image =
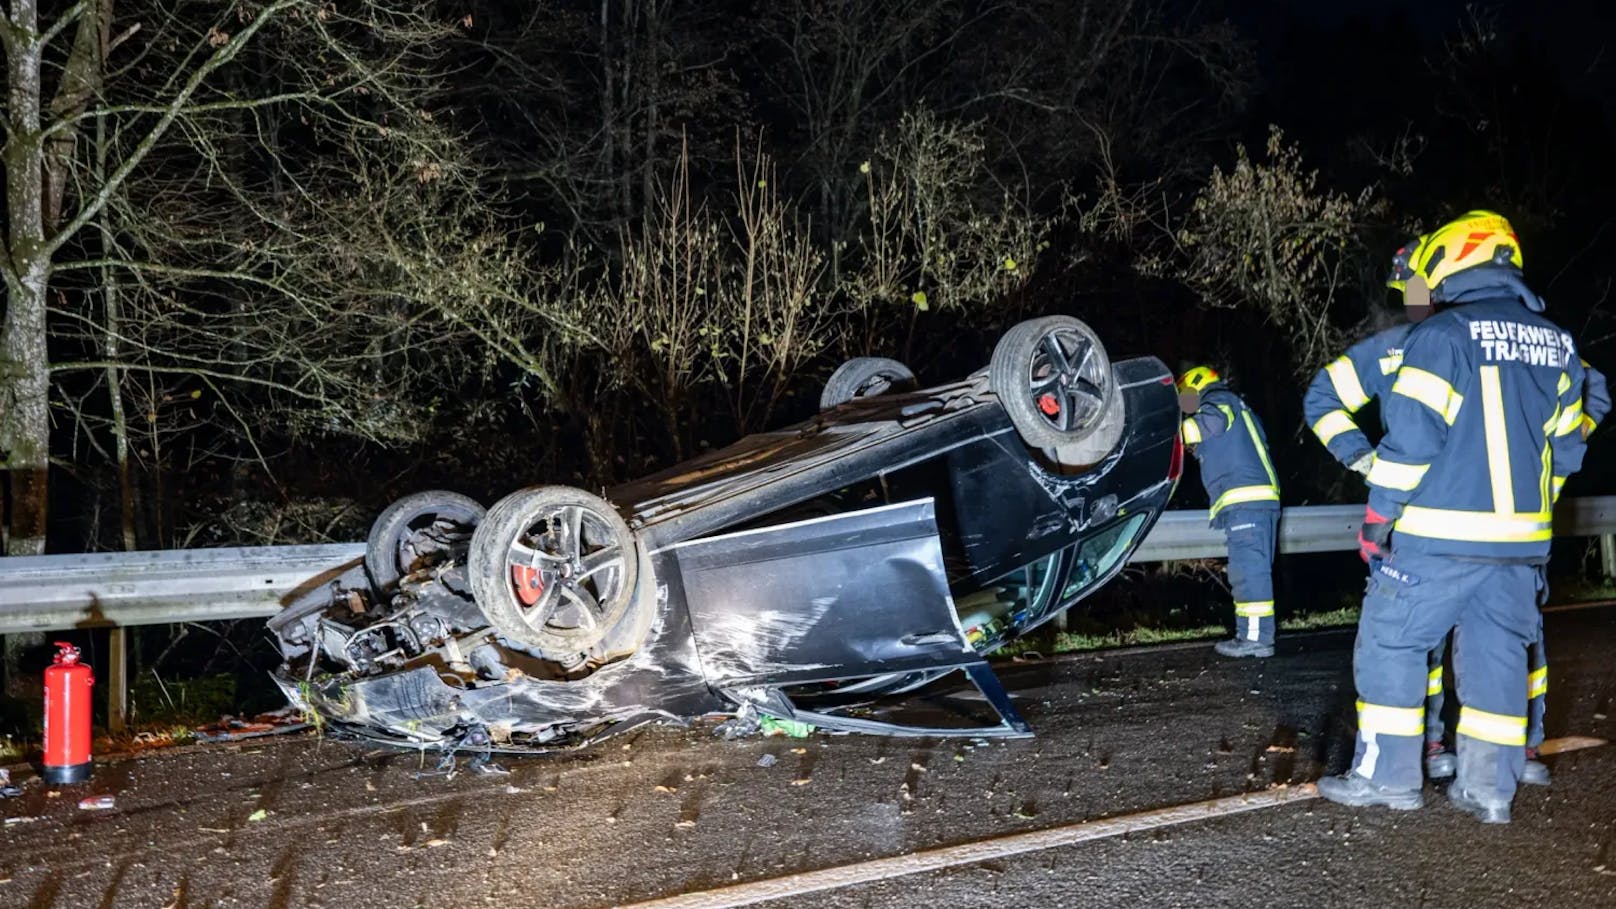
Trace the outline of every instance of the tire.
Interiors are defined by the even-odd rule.
[[[820,411],[827,411],[857,398],[870,397],[893,391],[912,390],[916,385],[915,376],[909,368],[897,360],[880,357],[856,357],[845,362],[835,370],[827,381],[820,400]]]
[[[517,491],[494,505],[472,537],[467,570],[473,596],[487,621],[503,635],[540,650],[558,655],[582,652],[600,642],[627,613],[633,601],[640,560],[634,535],[613,506],[601,498],[567,486],[540,486]],[[585,569],[585,557],[592,557],[598,565]]]
[[[989,385],[1027,447],[1059,452],[1061,462],[1079,456],[1092,463],[1114,448],[1125,425],[1123,400],[1102,341],[1084,322],[1069,316],[1051,316],[1018,323],[998,341],[989,367]]]
[[[384,595],[393,590],[401,579],[421,566],[421,562],[442,556],[452,544],[466,540],[485,514],[484,506],[467,496],[443,490],[430,490],[405,496],[388,506],[373,523],[368,536],[364,561],[365,570],[375,591]]]

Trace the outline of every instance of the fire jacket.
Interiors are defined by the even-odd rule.
[[[1385,401],[1403,357],[1403,345],[1413,325],[1403,324],[1377,333],[1350,347],[1345,353],[1315,375],[1304,397],[1304,419],[1341,465],[1349,465],[1373,451],[1374,447],[1354,419],[1354,415],[1371,400]]]
[[[1402,365],[1382,406],[1387,429],[1368,476],[1370,509],[1395,521],[1391,549],[1494,560],[1540,562],[1547,558],[1551,536],[1551,509],[1566,478],[1581,467],[1585,444],[1582,432],[1584,372],[1571,335],[1521,304],[1521,298],[1500,288],[1479,288],[1414,328],[1406,340]]]
[[[1270,459],[1262,424],[1240,398],[1221,383],[1213,383],[1202,392],[1198,410],[1182,421],[1182,437],[1199,462],[1201,479],[1211,503],[1209,516],[1213,526],[1220,527],[1219,514],[1226,508],[1237,505],[1274,509],[1279,508],[1279,487]]]

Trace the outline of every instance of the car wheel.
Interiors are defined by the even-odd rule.
[[[625,616],[633,599],[639,563],[635,537],[615,508],[600,497],[566,486],[544,486],[519,490],[495,504],[472,537],[468,566],[471,591],[484,616],[499,633],[530,646],[553,654],[575,654],[596,645]]]
[[[1019,323],[1003,336],[994,350],[989,371],[989,385],[1028,447],[1058,451],[1066,462],[1065,450],[1080,445],[1094,461],[1115,446],[1124,424],[1122,396],[1114,378],[1109,358],[1098,336],[1083,322],[1070,316],[1051,316]],[[1103,445],[1104,451],[1093,457],[1092,449]]]
[[[388,506],[373,523],[368,536],[364,561],[365,570],[376,592],[383,594],[391,592],[402,578],[418,570],[443,562],[449,558],[454,547],[467,541],[485,513],[483,506],[467,496],[443,490],[430,490],[405,496]]]
[[[916,386],[915,376],[909,368],[897,360],[880,357],[855,357],[845,362],[832,373],[821,394],[820,411],[826,411],[857,398],[870,397],[893,391],[911,390]]]

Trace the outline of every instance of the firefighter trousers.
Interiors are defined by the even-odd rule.
[[[1541,620],[1537,605],[1538,567],[1527,564],[1478,562],[1414,553],[1394,552],[1387,559],[1373,561],[1354,651],[1354,674],[1358,695],[1358,732],[1352,770],[1380,785],[1398,789],[1418,789],[1423,783],[1422,759],[1428,655],[1452,629],[1455,633],[1454,666],[1461,706],[1456,731],[1460,786],[1482,800],[1507,802],[1513,796],[1523,764],[1527,719],[1527,646],[1539,638]]]
[[[1527,747],[1535,751],[1544,741],[1544,720],[1548,687],[1548,667],[1540,613],[1537,639],[1528,647],[1528,708]],[[1425,725],[1425,736],[1427,744],[1444,742],[1446,717],[1444,713],[1446,698],[1443,674],[1449,642],[1445,635],[1441,642],[1429,653]],[[1544,574],[1547,569],[1540,568],[1538,603],[1540,608],[1547,603],[1548,588]]]
[[[1219,515],[1224,525],[1228,552],[1228,575],[1235,608],[1236,637],[1271,645],[1275,638],[1275,621],[1272,567],[1276,546],[1279,512],[1277,508],[1244,508],[1234,507]]]

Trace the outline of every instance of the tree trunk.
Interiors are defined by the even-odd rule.
[[[7,480],[5,494],[9,522],[4,539],[7,555],[43,554],[45,546],[50,422],[48,409],[50,373],[46,331],[48,262],[43,253],[43,183],[41,126],[41,48],[35,0],[14,0],[10,26],[4,33],[8,83],[7,138],[0,155],[5,161],[8,227],[5,269],[7,303],[3,327],[0,331],[0,466],[4,467]],[[17,696],[27,696],[33,687],[20,671],[21,658],[27,650],[43,642],[43,634],[7,635],[3,655],[6,691]]]
[[[6,141],[4,148],[8,217],[7,306],[0,338],[0,454],[8,474],[9,525],[6,543],[7,554],[38,554],[44,551],[47,508],[47,475],[49,451],[49,368],[46,328],[48,263],[43,254],[43,151],[41,139],[41,49],[35,0],[13,0],[11,27],[5,37],[9,104]]]

